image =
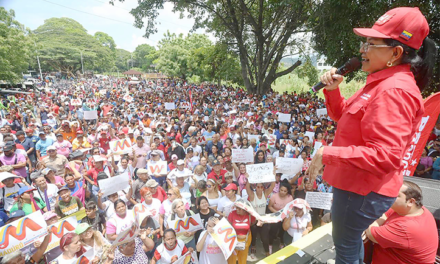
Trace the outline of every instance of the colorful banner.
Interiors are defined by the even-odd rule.
[[[0,228],[0,257],[3,257],[8,254],[14,252],[23,248],[33,243],[39,239],[47,234],[47,225],[42,215],[41,211],[37,211],[11,223]]]
[[[131,103],[133,101],[133,97],[128,94],[124,95],[123,99],[127,102]]]
[[[157,161],[153,164],[152,165],[150,161],[147,165],[149,175],[154,175],[156,174],[163,175],[167,174],[167,168],[168,166],[166,161],[164,161],[160,160],[162,161]]]
[[[191,106],[189,102],[181,102],[180,104],[180,108],[185,109],[190,109]]]
[[[131,153],[132,149],[132,145],[130,140],[126,138],[123,139],[112,141],[109,142],[110,147],[110,151],[115,154],[118,155],[129,153]]]
[[[225,259],[228,259],[233,253],[237,243],[237,237],[236,232],[235,230],[227,220],[226,218],[222,218],[215,226],[214,229],[214,233],[210,234],[219,246],[221,249],[225,257]]]
[[[74,106],[81,106],[82,104],[82,103],[81,99],[71,99],[70,104]]]
[[[180,220],[172,220],[168,222],[170,228],[174,229],[175,230],[177,234],[185,232],[191,232],[200,230],[204,229],[202,224],[202,220],[201,219],[200,214],[197,214],[186,217],[184,220],[178,219]]]
[[[137,222],[139,227],[142,223],[142,222],[146,217],[151,216],[153,217],[153,215],[143,203],[139,203],[134,206],[132,211],[131,211],[133,214],[133,219]],[[158,215],[158,212],[157,213]],[[158,221],[158,218],[157,219]]]
[[[112,242],[112,246],[116,247],[120,245],[124,244],[130,241],[136,237],[137,236],[138,236],[140,229],[139,230],[139,225],[136,220],[129,229],[127,229],[119,233],[117,237],[113,243]]]
[[[185,254],[176,260],[173,264],[199,264],[196,251],[195,250],[191,252],[189,252],[189,251]]]
[[[66,219],[60,221],[50,226],[52,233],[49,243],[49,244],[45,252],[46,253],[51,250],[59,246],[60,239],[66,234],[69,233],[74,232],[75,228],[77,227],[78,223],[75,216],[70,216]]]
[[[93,260],[95,255],[94,250],[95,249],[91,248],[78,258],[71,263],[74,264],[87,264],[92,263],[92,259]]]
[[[416,168],[419,163],[421,155],[429,137],[435,125],[437,120],[440,113],[440,93],[437,93],[430,96],[424,100],[424,104],[425,112],[420,123],[417,128],[414,135],[410,145],[403,158],[403,176],[413,176]]]

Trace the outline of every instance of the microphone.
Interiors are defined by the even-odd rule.
[[[358,58],[357,57],[353,57],[348,61],[341,67],[337,69],[335,74],[338,74],[343,76],[353,71],[360,69],[361,65],[361,64]],[[326,86],[326,85],[321,82],[319,82],[311,88],[311,92],[317,92]]]

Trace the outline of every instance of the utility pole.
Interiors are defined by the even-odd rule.
[[[82,50],[81,53],[81,58],[82,72],[83,76],[84,74],[84,68],[83,63],[83,59]]]
[[[36,54],[39,69],[41,81],[43,81],[43,78],[41,68],[40,62],[39,58],[38,53],[37,54],[37,56]],[[36,48],[37,48],[35,40],[34,39],[34,44]],[[37,52],[39,51],[36,50],[36,52]]]

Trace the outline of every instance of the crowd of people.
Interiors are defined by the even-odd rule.
[[[316,146],[331,146],[338,125],[320,110],[326,108],[324,100],[312,94],[285,93],[281,94],[251,95],[240,89],[205,84],[193,85],[171,80],[144,80],[135,83],[111,77],[107,79],[61,80],[44,86],[39,94],[19,95],[3,100],[0,123],[1,171],[10,175],[2,180],[0,225],[4,226],[41,209],[48,226],[84,209],[86,216],[80,220],[74,231],[64,234],[56,253],[44,254],[51,231],[27,256],[18,250],[5,256],[1,263],[71,263],[90,249],[94,250],[93,263],[173,263],[188,252],[196,251],[201,264],[227,263],[231,264],[257,261],[257,244],[261,242],[266,256],[307,235],[315,229],[331,221],[330,211],[310,207],[305,200],[307,192],[332,192],[332,187],[319,174],[315,181],[306,176]],[[414,176],[440,180],[440,124],[438,122],[429,139]],[[225,217],[235,230],[240,246],[227,260],[211,235],[215,225]],[[292,211],[279,223],[266,223],[259,221],[247,211],[235,205],[241,199],[248,200],[259,215],[275,213],[284,208],[286,204],[295,201]],[[137,207],[146,209],[151,213],[139,222],[141,231],[135,239],[116,247],[111,246],[119,234],[132,226],[135,220],[132,213]],[[247,164],[274,163],[274,181],[251,184],[246,169]],[[130,178],[130,187],[106,196],[100,189],[99,181],[127,173]],[[177,233],[168,223],[195,214],[200,214],[204,229],[193,232]],[[295,174],[277,173],[277,161],[280,157],[301,159],[303,163],[301,171]],[[232,153],[234,149],[252,149],[254,162],[246,163],[233,162]],[[128,153],[120,155],[111,152],[110,141],[128,139],[132,145]],[[161,161],[167,161],[166,173],[149,169]],[[365,232],[370,240],[375,241],[377,229],[371,228]],[[289,122],[278,121],[280,114],[290,114]],[[84,113],[97,110],[97,118],[91,118]],[[81,104],[71,104],[78,98]],[[407,183],[413,190],[418,188]]]

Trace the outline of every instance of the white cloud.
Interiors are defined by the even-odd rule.
[[[139,36],[135,34],[133,34],[132,37],[131,46],[128,50],[131,52],[133,52],[138,45],[144,44],[148,44],[152,46],[156,46],[157,44],[157,42],[155,42],[149,39],[144,38],[143,36]]]

